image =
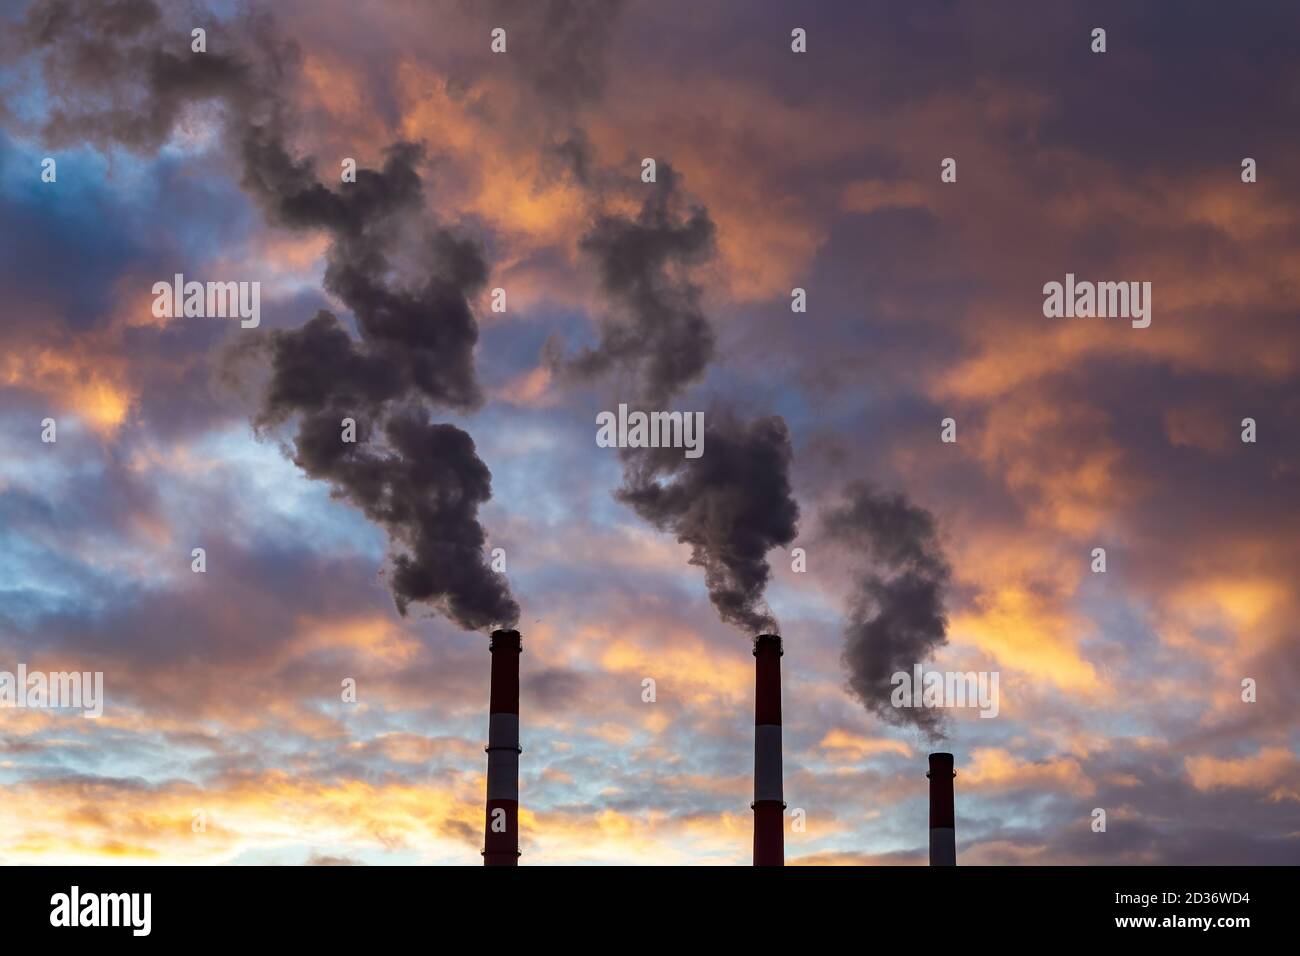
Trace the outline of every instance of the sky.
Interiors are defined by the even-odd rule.
[[[1271,864],[1300,862],[1300,332],[1300,184],[1296,180],[1300,21],[1291,4],[976,3],[580,2],[18,2],[4,5],[0,88],[0,670],[103,672],[104,713],[0,707],[0,863],[480,864],[485,786],[490,627],[514,622],[522,634],[520,808],[522,864],[748,864],[751,856],[755,629],[780,629],[788,863],[925,864],[928,752],[954,753],[959,864]],[[706,414],[700,462],[598,446],[596,416],[623,403]],[[999,675],[998,715],[892,709],[881,675],[924,668]],[[260,323],[157,314],[153,284],[186,279],[260,282]],[[1045,283],[1150,282],[1150,321],[1044,315]],[[363,447],[345,452],[313,428],[355,407]]]

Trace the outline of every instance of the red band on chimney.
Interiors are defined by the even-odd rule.
[[[754,832],[753,861],[756,866],[784,866],[784,808],[782,781],[780,661],[783,652],[780,636],[761,635],[755,639],[753,653],[756,659],[754,804]]]
[[[484,865],[514,866],[518,865],[518,761],[521,750],[519,746],[519,657],[522,651],[520,633],[513,630],[497,630],[490,636],[491,678],[485,835]]]

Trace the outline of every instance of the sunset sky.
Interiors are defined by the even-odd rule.
[[[0,708],[0,863],[482,863],[489,665],[486,635],[417,600],[399,614],[387,530],[293,462],[294,415],[267,417],[273,347],[326,309],[356,338],[358,318],[325,274],[355,238],[340,199],[338,235],[273,207],[243,144],[244,123],[280,124],[293,159],[341,196],[340,163],[391,170],[393,144],[410,142],[421,187],[387,242],[394,288],[422,281],[414,228],[467,242],[488,270],[472,287],[471,399],[426,403],[431,418],[469,433],[492,482],[478,516],[520,610],[522,864],[749,864],[753,790],[754,634],[720,620],[690,548],[614,496],[625,476],[618,450],[596,446],[596,415],[630,399],[649,374],[640,350],[591,372],[575,358],[603,344],[637,294],[665,295],[712,330],[712,355],[689,352],[663,407],[746,421],[779,415],[788,430],[798,535],[770,551],[766,602],[783,635],[785,797],[808,823],[785,837],[788,863],[926,863],[928,751],[954,752],[959,864],[1300,863],[1300,15],[1291,3],[790,2],[286,0],[269,3],[13,2],[0,29],[0,669],[103,671],[105,714]],[[941,740],[862,705],[841,658],[864,559],[825,517],[858,482],[929,512],[949,575],[943,591],[948,634],[925,667],[1000,674],[999,716],[950,712]],[[1150,281],[1152,320],[1043,317],[1043,285],[1070,274],[1089,281]],[[186,279],[261,282],[261,323],[154,315],[152,285]],[[658,210],[671,243],[653,289],[620,299],[600,256]],[[146,50],[254,65],[256,96],[217,68],[197,87],[147,69]],[[507,30],[507,52],[490,51],[492,28]],[[207,53],[191,52],[192,28],[206,29]],[[807,53],[791,52],[792,29],[806,29]],[[491,289],[507,290],[507,312],[491,311]],[[206,549],[207,573],[192,573],[193,548]]]

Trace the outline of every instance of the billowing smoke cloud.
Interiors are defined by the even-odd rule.
[[[770,549],[793,542],[799,512],[788,479],[793,456],[786,422],[776,415],[747,422],[721,408],[705,413],[703,456],[687,460],[680,448],[623,449],[624,483],[615,496],[647,521],[692,547],[691,563],[703,567],[710,598],[722,620],[753,634],[780,629],[763,596],[771,571],[766,556]],[[684,199],[680,178],[668,163],[659,163],[656,183],[640,187],[650,191],[636,216],[603,214],[581,243],[595,264],[609,311],[599,319],[599,344],[563,359],[555,342],[548,343],[548,356],[561,375],[582,380],[608,375],[617,378],[620,400],[645,411],[668,410],[668,403],[704,375],[715,354],[715,334],[701,306],[701,289],[691,280],[690,269],[706,261],[714,251],[715,228],[705,208]]]
[[[478,331],[469,300],[483,288],[488,272],[480,247],[427,220],[424,215],[419,146],[400,142],[388,148],[382,170],[358,169],[356,182],[329,189],[317,179],[310,161],[295,160],[285,145],[286,107],[274,95],[297,58],[292,47],[277,45],[269,23],[259,20],[238,44],[222,38],[220,27],[209,28],[208,53],[190,54],[187,28],[167,23],[152,0],[67,0],[35,5],[19,33],[26,48],[41,55],[46,85],[58,101],[43,131],[51,143],[76,134],[102,144],[118,143],[143,152],[158,148],[192,109],[211,103],[244,161],[243,184],[275,222],[290,228],[323,230],[332,238],[324,284],[356,314],[359,340],[326,311],[301,328],[266,337],[272,374],[259,424],[265,427],[295,418],[294,462],[385,527],[394,546],[390,583],[399,612],[417,601],[438,608],[466,629],[515,623],[519,612],[504,579],[487,566],[478,508],[490,498],[490,476],[469,435],[454,426],[429,422],[428,404],[469,411],[482,401],[472,359]],[[345,417],[357,422],[357,442],[343,441]]]
[[[915,726],[933,738],[942,736],[941,711],[927,708],[896,708],[891,705],[892,675],[900,671],[909,673],[946,643],[946,620],[943,603],[951,572],[941,552],[932,515],[899,494],[885,494],[862,482],[848,487],[843,502],[827,509],[822,516],[823,534],[861,556],[863,564],[848,605],[843,658],[852,691],[871,712],[894,724]]]
[[[468,630],[516,623],[520,612],[503,577],[488,568],[478,510],[490,497],[490,471],[478,457],[471,436],[451,425],[429,423],[422,402],[470,410],[482,400],[472,361],[478,329],[468,300],[483,289],[488,270],[478,246],[424,221],[420,178],[414,167],[420,151],[410,143],[391,146],[382,170],[358,170],[356,182],[332,191],[315,179],[309,164],[292,162],[277,137],[263,131],[246,142],[246,183],[276,221],[292,227],[326,229],[333,238],[325,275],[325,285],[356,313],[360,341],[354,340],[333,315],[324,311],[299,329],[270,334],[272,375],[260,424],[275,424],[297,415],[294,461],[310,475],[330,481],[338,495],[358,505],[373,520],[385,527],[396,546],[390,583],[398,609],[404,615],[413,601],[434,606]],[[412,287],[399,284],[389,249],[399,243],[420,278]],[[343,421],[350,417],[361,429],[356,443],[341,441]],[[383,434],[383,446],[372,449],[373,425]]]
[[[366,379],[363,383],[315,376],[317,384],[356,396],[362,393],[418,396],[444,406],[468,410],[482,402],[472,359],[478,328],[468,299],[482,291],[489,271],[479,246],[424,221],[421,180],[415,166],[422,153],[415,144],[399,143],[389,147],[382,170],[358,169],[356,181],[331,191],[316,179],[309,163],[293,163],[274,130],[258,129],[245,141],[246,187],[261,200],[271,219],[289,227],[325,229],[332,237],[324,285],[354,311],[366,351],[345,369]],[[419,280],[408,287],[398,283],[392,249],[401,245],[404,271],[417,275]],[[340,373],[346,370],[336,365],[330,371]]]
[[[143,153],[158,149],[193,109],[207,102],[225,108],[233,116],[246,117],[276,109],[274,80],[295,64],[297,51],[291,46],[272,47],[261,29],[249,32],[260,39],[232,44],[220,22],[205,22],[208,52],[196,55],[190,51],[190,18],[168,24],[155,0],[56,0],[33,4],[11,40],[17,54],[34,53],[40,56],[44,84],[54,99],[41,125],[42,140],[53,147],[86,141],[100,146],[121,145]]]
[[[293,459],[311,477],[329,481],[340,495],[360,507],[369,518],[384,527],[401,550],[393,555],[390,585],[399,611],[404,614],[412,601],[434,606],[465,628],[475,630],[516,622],[520,611],[506,588],[504,578],[485,567],[485,534],[477,518],[477,509],[491,497],[491,474],[477,455],[472,437],[454,425],[431,423],[422,407],[401,407],[382,416],[383,441],[340,442],[341,403],[328,402],[323,406],[300,415]],[[277,362],[285,355],[295,355],[295,346],[277,338],[273,346]]]
[[[687,204],[681,194],[680,179],[668,163],[659,164],[656,183],[643,186],[649,191],[637,216],[603,215],[580,243],[597,267],[602,290],[611,308],[599,320],[599,345],[562,359],[556,342],[548,342],[548,357],[560,374],[585,380],[610,373],[618,374],[624,399],[657,408],[702,376],[715,354],[715,335],[700,305],[700,289],[689,279],[688,268],[708,259],[714,249],[715,228],[704,207]]]
[[[705,415],[704,454],[697,459],[686,459],[679,448],[635,449],[625,454],[625,482],[615,495],[658,529],[670,532],[692,548],[691,563],[703,568],[711,600],[722,620],[753,634],[779,630],[763,596],[771,572],[765,555],[774,547],[788,545],[795,538],[799,507],[793,498],[788,475],[793,455],[785,421],[776,415],[744,423],[723,412]]]

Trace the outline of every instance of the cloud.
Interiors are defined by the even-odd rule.
[[[1243,90],[1287,88],[1297,23],[1280,8],[1236,21],[1192,10],[1171,34],[1154,9],[1112,11],[1111,40],[1143,38],[1117,57],[1092,58],[1081,10],[956,4],[939,19],[917,7],[809,10],[813,60],[791,56],[774,11],[722,3],[703,21],[678,4],[386,5],[363,12],[337,0],[283,0],[273,11],[300,49],[249,44],[243,16],[210,16],[207,60],[188,53],[189,22],[162,3],[24,4],[1,35],[0,215],[17,238],[0,264],[4,463],[0,467],[0,651],[10,663],[104,668],[110,708],[100,722],[12,712],[0,750],[0,853],[7,861],[478,862],[488,657],[482,641],[440,618],[400,617],[377,574],[387,532],[247,434],[262,386],[273,386],[287,442],[305,421],[305,461],[367,477],[386,454],[385,416],[351,413],[373,443],[346,466],[328,456],[344,409],[429,407],[403,435],[440,452],[392,470],[402,503],[360,494],[382,517],[409,504],[390,547],[417,563],[450,515],[431,488],[474,504],[480,529],[506,548],[523,615],[525,860],[540,862],[746,862],[751,831],[752,660],[711,610],[685,545],[609,499],[624,462],[592,447],[590,395],[625,391],[736,409],[740,430],[779,416],[791,450],[787,495],[813,514],[841,505],[846,476],[871,475],[942,527],[948,643],[935,646],[938,666],[1003,671],[1000,719],[954,721],[960,857],[971,864],[1291,863],[1297,858],[1294,757],[1300,662],[1294,637],[1300,354],[1292,304],[1299,186],[1278,168],[1296,134]],[[686,502],[668,509],[713,549],[742,608],[755,574],[785,633],[787,798],[811,812],[791,862],[923,863],[926,780],[909,733],[864,714],[840,673],[838,600],[860,583],[845,552],[810,542],[808,575],[724,547],[726,514],[700,519]],[[239,391],[223,377],[226,325],[151,317],[148,286],[175,273],[262,277],[267,341],[287,343],[277,382],[273,348]],[[1040,288],[1064,275],[1154,281],[1152,328],[1042,319]],[[445,465],[436,425],[471,433],[478,464],[429,484],[420,468]],[[355,191],[333,180],[345,155],[360,162]],[[38,445],[34,423],[59,418],[59,444]],[[658,185],[636,179],[641,156],[661,159]],[[490,55],[487,30],[510,30],[510,54]],[[537,358],[550,337],[570,344],[557,365]],[[189,827],[201,805],[214,807],[204,843]],[[188,571],[194,544],[209,548],[208,576]],[[507,314],[484,311],[494,286],[509,290]],[[337,700],[343,675],[359,680],[356,707]],[[58,157],[58,184],[36,178],[42,156]],[[958,443],[940,444],[937,422],[957,418]],[[1243,155],[1259,160],[1260,182],[1239,181]],[[809,312],[789,312],[793,286],[809,290]],[[944,156],[958,159],[958,183],[938,181]],[[1259,421],[1258,443],[1239,441],[1244,416]],[[1092,807],[1108,808],[1107,833],[1090,831]],[[1107,547],[1107,574],[1087,568],[1095,546]],[[1258,681],[1258,702],[1240,700],[1242,678]],[[657,679],[657,702],[640,700],[645,676]],[[662,468],[653,481],[671,486],[687,472]],[[403,588],[443,601],[414,576]]]
[[[1193,784],[1198,790],[1207,791],[1222,788],[1242,788],[1260,792],[1272,801],[1290,800],[1300,802],[1300,760],[1293,751],[1281,747],[1267,747],[1252,755],[1239,758],[1217,758],[1209,755],[1187,756],[1185,766]]]

